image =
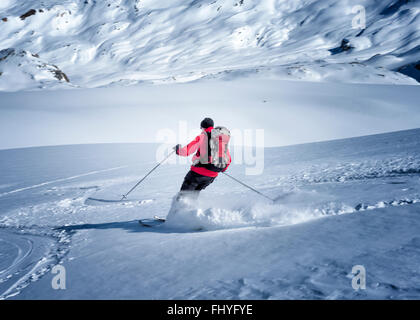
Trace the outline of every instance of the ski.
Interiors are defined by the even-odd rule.
[[[106,199],[89,197],[84,200],[85,205],[96,206],[104,205],[123,204],[139,204],[141,205],[149,203],[154,201],[154,199],[135,200],[131,200],[111,199]]]
[[[157,217],[159,216],[154,216],[152,219],[148,218],[144,219],[140,219],[139,222],[142,225],[146,227],[153,227],[158,226],[164,223],[166,220],[165,218]]]

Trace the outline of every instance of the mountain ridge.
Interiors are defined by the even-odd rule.
[[[142,83],[156,83],[187,82],[210,78],[227,79],[244,76],[313,81],[389,84],[418,84],[420,77],[420,11],[417,0],[390,1],[366,0],[361,2],[366,13],[366,29],[355,28],[351,25],[360,12],[354,4],[346,0],[289,0],[285,1],[267,0],[255,2],[247,0],[160,1],[142,0],[109,0],[101,2],[84,0],[46,0],[39,2],[7,0],[0,7],[0,50],[23,50],[40,56],[46,64],[55,65],[65,73],[71,81],[46,82],[36,79],[36,72],[14,66],[14,74],[6,71],[10,64],[5,60],[0,63],[0,91],[12,91],[17,89],[7,84],[17,73],[28,74],[36,80],[22,83],[17,90],[63,87],[99,87],[113,85],[128,85]]]

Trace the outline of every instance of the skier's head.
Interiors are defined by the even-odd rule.
[[[200,125],[202,129],[206,129],[210,127],[214,127],[214,121],[210,118],[206,118],[204,119],[203,119]]]

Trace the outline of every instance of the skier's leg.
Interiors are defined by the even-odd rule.
[[[195,190],[199,191],[203,190],[212,183],[215,179],[215,177],[211,177],[203,176],[199,178],[198,184],[195,189]]]
[[[197,180],[197,174],[194,172],[193,171],[189,171],[185,177],[182,185],[180,191],[191,191],[195,190],[199,183]]]
[[[198,195],[197,189],[196,188],[198,187],[199,183],[198,179],[200,175],[192,171],[189,171],[185,177],[179,193],[178,194],[176,198],[177,201],[181,199],[182,198],[187,197],[191,199],[196,199]]]

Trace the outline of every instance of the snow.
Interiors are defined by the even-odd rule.
[[[0,11],[0,299],[420,299],[420,133],[419,92],[420,70],[420,1],[364,0],[355,3],[345,0],[156,0],[55,0],[33,1],[1,0]],[[189,166],[188,161],[172,156],[123,201],[118,200],[177,143],[184,144],[197,134],[200,119],[209,116],[232,132],[231,150],[233,161],[228,173],[276,201],[269,201],[222,174],[194,201],[173,202]],[[367,271],[366,290],[352,289],[352,268],[360,264]],[[51,284],[57,264],[66,269],[66,290],[54,290]],[[143,227],[138,220],[165,216],[168,222],[152,228]],[[353,22],[362,23],[365,8],[366,28],[355,27]]]
[[[186,1],[182,0],[164,1],[139,1],[129,0],[99,1],[69,0],[63,1],[51,0],[39,2],[10,0],[1,3],[1,19],[0,48],[36,53],[45,64],[56,66],[68,76],[71,84],[46,76],[44,70],[37,70],[38,62],[32,59],[24,63],[7,59],[0,62],[0,91],[9,91],[83,87],[124,86],[133,84],[187,82],[212,78],[239,77],[246,75],[258,78],[262,76],[278,79],[324,82],[391,84],[418,84],[418,75],[403,69],[420,64],[419,12],[418,1],[369,0],[359,1],[366,11],[366,28],[355,27],[352,22],[360,16],[355,4],[346,0],[282,0],[248,1],[226,0]],[[332,54],[347,38],[351,49]],[[36,12],[23,20],[19,17],[32,9]]]
[[[18,299],[173,299],[296,299],[418,299],[420,252],[418,212],[420,208],[420,129],[378,135],[265,149],[266,168],[260,176],[245,175],[245,165],[233,165],[228,172],[273,198],[281,196],[278,201],[272,203],[222,175],[200,195],[198,202],[172,216],[172,222],[153,228],[142,227],[137,219],[166,216],[187,168],[185,164],[167,164],[162,166],[130,195],[128,201],[121,203],[97,203],[87,201],[89,197],[108,199],[126,193],[154,164],[154,154],[157,144],[106,144],[63,146],[0,150],[2,173],[0,199],[0,245],[1,251],[0,292],[1,298]],[[356,291],[351,286],[353,265],[364,265],[367,273],[367,289]],[[52,290],[51,267],[61,263],[66,269],[66,290]]]

